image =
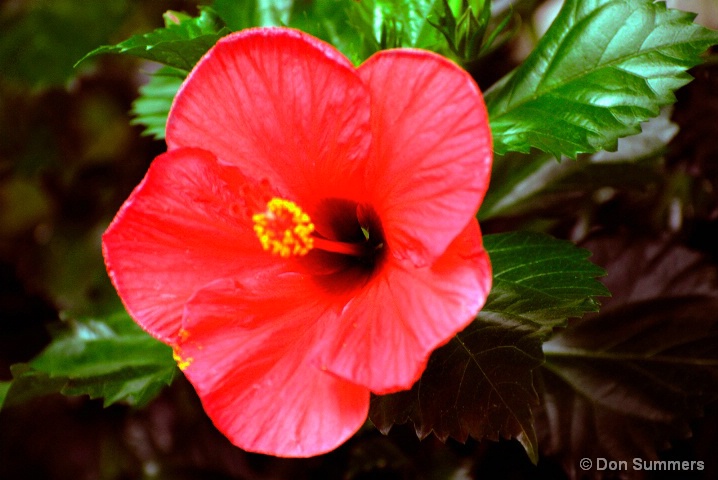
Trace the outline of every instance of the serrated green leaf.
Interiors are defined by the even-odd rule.
[[[134,125],[140,124],[145,127],[143,135],[151,136],[159,140],[164,139],[167,120],[172,103],[176,94],[185,78],[185,72],[171,67],[162,67],[151,75],[149,82],[140,88],[138,97],[132,104],[132,113],[134,117],[130,123]]]
[[[37,397],[59,392],[67,381],[63,378],[53,378],[44,372],[34,370],[30,365],[23,363],[12,365],[10,369],[13,379],[7,385],[7,390],[2,407],[5,408],[20,404]]]
[[[615,149],[617,138],[640,132],[640,123],[658,114],[660,107],[674,101],[673,91],[691,80],[686,70],[700,63],[700,56],[709,46],[718,42],[718,34],[692,23],[693,15],[680,11],[667,9],[664,3],[649,0],[567,0],[555,21],[525,62],[487,92],[486,99],[491,121],[495,151],[500,154],[512,151],[528,153],[532,147],[547,152],[558,158],[563,155],[573,158],[579,153]]]
[[[174,366],[168,365],[163,369],[159,369],[154,365],[138,367],[127,367],[102,375],[94,375],[83,378],[69,378],[61,390],[61,394],[74,396],[87,394],[91,399],[102,398],[105,407],[120,401],[135,406],[144,405],[157,395],[161,389],[168,385],[174,377],[175,370]]]
[[[597,311],[599,304],[593,297],[610,295],[607,289],[595,278],[605,275],[605,271],[587,260],[591,253],[568,241],[558,240],[543,234],[528,232],[512,232],[485,236],[484,245],[490,256],[493,270],[494,282],[485,306],[480,313],[480,318],[493,319],[500,317],[535,325],[537,330],[547,330],[564,324],[568,318],[579,317],[588,312]]]
[[[154,61],[173,67],[187,71],[191,70],[200,58],[222,37],[231,32],[222,23],[216,15],[206,8],[199,17],[189,19],[177,24],[170,22],[168,27],[157,29],[152,32],[141,35],[135,35],[119,44],[103,46],[94,50],[81,59],[78,64],[91,57],[108,53],[127,54]]]
[[[6,403],[12,405],[33,397],[55,392],[71,395],[88,395],[92,398],[103,398],[106,406],[120,401],[133,405],[143,405],[153,398],[163,387],[171,383],[177,370],[170,348],[151,337],[140,329],[126,314],[122,313],[102,320],[92,319],[69,321],[69,328],[58,335],[47,348],[28,364],[13,366],[13,382],[8,388]]]

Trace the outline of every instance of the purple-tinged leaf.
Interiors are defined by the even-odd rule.
[[[547,363],[538,371],[542,386],[542,408],[537,414],[537,425],[543,450],[548,454],[560,457],[567,471],[575,478],[586,474],[577,468],[580,458],[605,458],[613,460],[656,459],[659,451],[670,447],[670,442],[691,435],[689,421],[701,416],[705,405],[718,399],[718,286],[715,270],[698,254],[676,245],[657,242],[605,239],[588,245],[610,273],[606,281],[614,294],[600,314],[578,321],[543,345]]]
[[[517,322],[513,323],[504,320],[498,323],[479,319],[432,355],[423,377],[408,391],[372,398],[370,419],[385,434],[394,423],[413,422],[418,436],[423,439],[433,431],[442,441],[450,437],[463,442],[470,436],[481,439],[518,438],[534,462],[538,459],[531,406],[537,405],[538,399],[532,383],[532,370],[542,363],[541,340],[534,328]]]

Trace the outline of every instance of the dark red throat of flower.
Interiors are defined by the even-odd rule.
[[[373,259],[379,250],[384,248],[383,236],[380,229],[369,224],[374,223],[373,214],[362,213],[361,209],[357,209],[357,214],[362,217],[366,217],[366,221],[362,223],[360,217],[357,221],[361,229],[363,239],[356,241],[343,241],[326,238],[317,233],[315,226],[310,217],[295,203],[285,199],[274,197],[268,202],[265,212],[253,215],[254,230],[264,250],[285,258],[292,256],[303,256],[314,250],[322,250],[327,252],[356,257],[363,260]]]

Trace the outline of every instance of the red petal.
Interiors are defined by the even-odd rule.
[[[358,70],[372,93],[372,130],[375,154],[367,173],[372,190],[372,202],[384,226],[387,243],[398,257],[408,258],[418,266],[429,264],[442,253],[476,212],[488,186],[492,159],[491,138],[487,114],[481,93],[473,80],[465,71],[446,59],[430,52],[404,49],[384,51],[372,56]]]
[[[310,212],[314,199],[358,196],[363,168],[371,140],[369,122],[370,108],[367,90],[348,59],[330,45],[299,31],[283,28],[247,29],[225,37],[198,63],[176,98],[167,124],[167,142],[170,149],[186,146],[196,146],[210,150],[222,161],[241,166],[242,171],[253,178],[266,178]]]
[[[122,207],[103,237],[103,252],[110,277],[133,318],[150,333],[163,341],[171,342],[179,331],[184,304],[196,290],[211,281],[240,272],[282,263],[262,250],[246,214],[239,190],[247,182],[236,167],[220,166],[210,153],[197,149],[180,149],[160,156],[152,164],[146,176]]]
[[[237,446],[250,451],[281,456],[301,457],[317,455],[336,448],[360,428],[367,416],[370,393],[366,388],[347,382],[319,369],[315,360],[317,350],[323,348],[318,338],[324,324],[336,321],[337,312],[321,302],[327,296],[316,290],[310,279],[296,274],[247,278],[239,282],[231,280],[218,281],[200,292],[187,304],[184,341],[179,348],[182,359],[188,363],[185,373],[196,389],[208,414],[218,428]]]
[[[482,245],[478,223],[474,218],[434,265],[419,269],[409,262],[401,262],[391,259],[361,293],[349,303],[339,322],[335,322],[327,332],[327,345],[332,340],[335,344],[324,351],[321,357],[322,365],[339,376],[365,386],[375,393],[385,393],[408,388],[419,378],[431,352],[469,324],[485,302],[491,285],[491,270],[488,256]]]

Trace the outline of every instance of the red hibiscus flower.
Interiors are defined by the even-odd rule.
[[[367,417],[370,392],[382,394],[409,388],[420,376],[431,352],[471,322],[484,302],[491,283],[490,265],[474,215],[488,186],[491,162],[491,140],[483,98],[473,80],[455,64],[430,52],[407,49],[381,51],[356,68],[335,48],[296,30],[275,28],[246,30],[223,38],[196,66],[176,96],[167,124],[168,152],[158,157],[104,234],[103,251],[110,276],[129,313],[149,333],[173,347],[178,364],[197,391],[210,418],[233,443],[247,450],[283,456],[311,456],[333,449],[357,431]]]

